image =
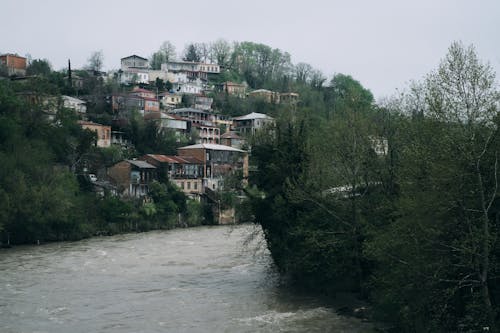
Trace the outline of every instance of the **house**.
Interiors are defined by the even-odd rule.
[[[268,103],[273,103],[278,104],[280,101],[280,95],[279,93],[264,89],[257,89],[247,94],[249,97],[258,98],[263,100]]]
[[[160,110],[160,105],[159,101],[155,98],[143,98],[143,106],[144,114],[146,114],[152,112],[159,112]]]
[[[239,117],[233,118],[233,124],[235,129],[241,134],[255,134],[256,131],[267,126],[271,126],[274,125],[274,118],[264,114],[253,112],[252,113]]]
[[[156,93],[152,91],[145,89],[137,87],[134,87],[132,91],[131,91],[129,95],[137,96],[139,97],[155,99],[156,97]]]
[[[6,68],[6,74],[9,76],[25,76],[26,74],[27,63],[27,59],[16,54],[4,54],[0,56],[0,65]]]
[[[158,179],[163,180],[168,180],[176,185],[186,194],[192,196],[203,194],[203,162],[195,157],[189,156],[170,156],[162,155],[148,154],[139,158],[154,166],[157,168]]]
[[[87,129],[96,132],[97,136],[97,141],[96,143],[97,147],[101,147],[103,148],[110,147],[111,145],[111,126],[108,126],[95,123],[88,121],[78,121],[78,123],[83,129]]]
[[[220,72],[220,67],[218,64],[206,63],[200,63],[199,66],[200,73],[201,72],[212,74],[219,74]]]
[[[194,108],[207,111],[211,110],[213,101],[213,98],[202,96],[195,96],[195,103]]]
[[[239,136],[236,132],[232,131],[228,131],[220,136],[220,143],[227,146],[232,147],[239,149],[242,147],[245,141],[242,137]]]
[[[123,71],[127,71],[131,69],[141,69],[145,70],[149,69],[149,64],[148,59],[136,55],[132,55],[127,57],[121,58],[121,70]]]
[[[182,108],[178,109],[175,109],[168,112],[170,114],[176,115],[183,118],[190,120],[193,124],[195,123],[202,124],[210,126],[214,126],[214,115],[211,113],[206,111],[193,108]]]
[[[122,196],[136,198],[142,198],[147,196],[149,192],[149,187],[152,182],[157,179],[156,171],[156,167],[144,161],[136,160],[125,160],[117,163],[108,169],[107,173],[112,182],[118,189]]]
[[[299,99],[299,94],[297,93],[290,92],[288,93],[281,93],[280,96],[280,100],[279,98],[280,103],[284,104],[295,105],[298,103]]]
[[[220,88],[223,92],[225,92],[230,95],[234,95],[243,99],[246,95],[247,84],[241,84],[229,81],[225,81],[227,82],[223,82]]]
[[[179,157],[191,156],[203,161],[203,175],[204,179],[203,186],[215,191],[223,186],[225,177],[230,175],[237,171],[241,171],[243,176],[243,182],[248,178],[248,153],[242,150],[218,144],[197,144],[178,148]]]
[[[149,76],[149,72],[148,69],[132,68],[131,68],[126,71],[121,71],[120,74],[120,83],[128,85],[129,84],[137,84],[139,83],[148,84],[150,80]]]
[[[86,102],[80,99],[74,97],[63,95],[62,97],[63,107],[73,110],[77,112],[77,114],[83,115],[86,114],[87,107],[86,106]]]
[[[124,84],[143,83],[149,83],[149,63],[147,59],[136,55],[130,55],[132,56],[125,57],[121,59],[120,83]]]
[[[151,112],[144,115],[144,119],[147,121],[153,121],[157,123],[159,130],[169,129],[174,131],[180,135],[184,135],[189,131],[190,127],[190,122],[187,120],[182,118],[175,115],[168,114],[164,112]]]
[[[179,104],[182,102],[182,95],[174,93],[166,92],[159,95],[160,96],[160,100],[164,108],[174,108]]]
[[[150,112],[160,112],[160,104],[155,97],[155,93],[149,91],[144,89],[140,89],[132,92],[127,95],[112,95],[112,109],[114,112],[121,113],[130,114],[131,111],[138,111],[143,114]],[[152,97],[143,97],[145,96],[154,96]]]
[[[112,145],[116,145],[124,147],[126,147],[130,146],[130,142],[126,137],[125,133],[121,131],[111,131],[111,143]]]
[[[202,85],[195,82],[188,82],[184,83],[174,83],[173,86],[173,90],[181,94],[191,94],[198,95],[202,93],[203,91],[203,87]]]
[[[191,128],[196,128],[198,132],[198,139],[195,141],[198,143],[219,143],[220,139],[220,130],[218,127],[207,125],[200,123],[193,123]]]

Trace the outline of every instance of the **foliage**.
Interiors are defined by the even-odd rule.
[[[39,75],[47,77],[51,74],[52,71],[51,66],[48,60],[46,59],[36,59],[32,61],[31,61],[29,65],[26,70],[26,74],[29,75]]]
[[[374,105],[372,94],[349,75],[336,74],[328,87],[311,85],[311,68],[303,64],[296,66],[294,87],[302,86],[301,103],[293,117],[281,116],[274,131],[256,137],[252,143],[252,173],[249,179],[258,189],[247,190],[256,222],[262,225],[270,251],[279,269],[301,285],[327,292],[342,290],[357,291],[371,299],[376,318],[394,323],[400,332],[477,332],[485,329],[498,333],[500,292],[497,285],[500,268],[498,238],[499,205],[498,190],[498,108],[500,97],[491,68],[477,59],[474,48],[454,42],[437,70],[428,75],[423,82],[413,84],[409,92],[381,107]],[[385,140],[387,144],[382,153],[374,148]]]

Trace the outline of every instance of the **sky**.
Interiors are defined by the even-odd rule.
[[[30,54],[33,59],[48,59],[55,70],[63,69],[71,58],[72,68],[84,67],[92,52],[102,50],[105,70],[119,69],[121,58],[133,54],[148,57],[159,48],[163,41],[171,41],[180,53],[189,42],[211,42],[220,38],[230,41],[250,41],[264,44],[291,53],[293,63],[305,62],[320,70],[330,79],[336,73],[348,74],[370,89],[377,99],[392,95],[399,89],[404,89],[410,80],[419,80],[438,66],[453,41],[462,41],[465,45],[474,44],[480,59],[489,62],[495,71],[500,75],[500,1],[496,0],[376,0],[307,0],[259,0],[247,1],[225,0],[198,1],[144,0],[137,1],[127,0],[18,0],[3,2],[0,24],[0,53]]]

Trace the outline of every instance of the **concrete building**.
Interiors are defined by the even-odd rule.
[[[76,111],[78,115],[84,116],[86,113],[87,108],[86,106],[86,102],[80,99],[74,97],[63,95],[62,98],[63,103],[63,107]]]
[[[182,95],[180,94],[166,92],[159,95],[160,99],[161,102],[164,109],[170,109],[174,108],[182,102]]]
[[[233,118],[233,125],[235,130],[242,134],[254,134],[258,130],[263,128],[267,126],[274,126],[274,118],[264,114],[253,112],[252,113],[239,117]]]
[[[233,82],[227,81],[223,83],[222,84],[219,89],[223,91],[230,95],[233,95],[241,98],[245,98],[246,96],[247,85],[245,84],[241,84]]]
[[[279,93],[264,89],[257,89],[247,94],[249,97],[261,99],[268,103],[280,104],[280,95]]]
[[[196,128],[198,132],[198,139],[195,141],[198,143],[203,143],[218,144],[220,141],[220,130],[218,127],[197,123],[193,123],[191,128]]]
[[[26,76],[27,59],[16,54],[4,54],[0,56],[0,65],[5,67],[7,72],[7,76]]]
[[[84,129],[88,129],[97,133],[97,141],[96,146],[99,147],[103,148],[110,147],[111,145],[111,126],[108,126],[95,123],[88,121],[78,121],[78,124]]]
[[[121,58],[121,70],[123,71],[127,71],[131,69],[149,69],[149,64],[148,59],[136,55],[132,55],[127,57]]]

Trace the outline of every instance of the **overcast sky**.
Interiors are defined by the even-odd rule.
[[[230,41],[250,41],[265,44],[291,53],[293,63],[306,62],[319,69],[330,79],[334,73],[343,73],[351,75],[374,93],[377,98],[393,94],[396,88],[403,88],[410,79],[418,80],[437,66],[450,44],[456,40],[475,45],[480,58],[491,63],[496,72],[500,74],[500,0],[415,0],[411,1],[397,0],[358,1],[334,0],[282,1],[264,0],[242,1],[232,0],[192,1],[144,0],[88,0],[82,1],[44,0],[3,1],[1,8],[0,33],[0,53],[30,54],[34,59],[47,58],[55,69],[62,69],[70,58],[74,69],[83,66],[93,51],[103,50],[105,70],[120,68],[120,58],[133,54],[149,57],[166,40],[171,41],[180,53],[188,42],[210,42],[220,38]]]

